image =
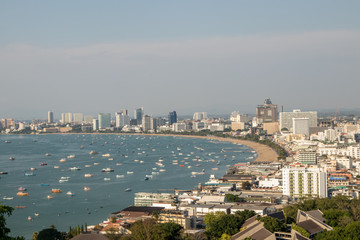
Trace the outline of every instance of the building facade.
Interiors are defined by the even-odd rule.
[[[54,113],[52,111],[48,111],[48,123],[54,123]]]
[[[278,107],[276,104],[272,104],[271,99],[269,98],[265,99],[265,100],[263,105],[258,105],[256,109],[256,116],[258,120],[258,123],[275,122],[278,120]]]
[[[169,112],[168,117],[168,121],[169,125],[173,125],[172,124],[177,122],[177,115],[176,111],[171,111],[173,112]]]
[[[111,126],[111,114],[109,113],[99,113],[98,117],[99,125],[99,129],[103,129],[110,128]]]
[[[296,118],[308,118],[309,120],[309,128],[316,127],[317,127],[317,112],[301,112],[301,111],[297,109],[298,110],[293,110],[293,112],[280,112],[279,117],[280,126],[280,130],[286,129],[290,131],[293,129],[293,119]]]

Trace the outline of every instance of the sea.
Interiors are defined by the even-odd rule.
[[[228,168],[236,163],[253,161],[256,157],[256,153],[249,147],[228,142],[205,139],[171,136],[123,135],[113,134],[49,134],[47,135],[0,135],[0,172],[8,172],[0,176],[0,204],[15,208],[11,216],[6,218],[7,225],[11,230],[10,236],[23,236],[27,239],[31,239],[33,232],[38,231],[53,225],[60,231],[68,231],[70,226],[86,225],[95,225],[107,219],[111,213],[119,211],[133,204],[135,192],[172,192],[176,189],[192,189],[197,188],[198,184],[208,181],[211,174],[218,178],[223,176]],[[26,188],[27,196],[17,196],[20,187]],[[62,193],[52,193],[52,189],[60,189]],[[101,172],[107,168],[114,172]],[[88,154],[92,151],[99,154]],[[88,187],[86,192],[83,187]]]

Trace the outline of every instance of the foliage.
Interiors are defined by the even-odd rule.
[[[246,210],[247,211],[239,211],[234,214],[227,214],[223,212],[210,213],[205,216],[206,232],[207,236],[212,239],[217,239],[221,237],[224,233],[229,235],[233,235],[237,233],[240,229],[243,223],[249,218],[255,215],[255,212]]]
[[[9,237],[8,235],[11,231],[10,229],[6,227],[6,216],[10,216],[12,213],[14,209],[15,208],[9,207],[11,206],[0,205],[0,239],[9,240],[24,240],[24,237]]]
[[[44,229],[40,231],[37,237],[37,240],[65,240],[65,234],[60,232],[55,228],[53,227],[49,227],[51,228]]]
[[[268,216],[264,216],[266,217],[262,217],[258,218],[259,221],[264,222],[264,227],[271,232],[274,233],[274,232],[285,231],[287,230],[286,224],[281,222],[281,221],[275,218]]]
[[[285,217],[285,221],[288,225],[289,224],[296,222],[297,213],[298,211],[298,207],[295,205],[290,205],[283,208],[283,210]]]
[[[360,221],[355,221],[345,226],[347,227],[338,227],[336,228],[332,231],[325,231],[316,235],[314,240],[322,240],[335,239],[354,240],[360,240]]]
[[[294,223],[291,224],[291,229],[293,229],[298,232],[303,236],[308,238],[310,237],[310,233],[306,231],[306,230],[299,226]]]
[[[183,227],[178,224],[171,222],[167,222],[169,223],[164,223],[160,224],[160,227],[163,232],[163,234],[162,235],[164,240],[179,239],[180,239],[180,234]]]
[[[343,217],[351,215],[346,211],[337,209],[328,209],[330,210],[326,210],[323,212],[323,216],[327,221],[326,223],[333,227],[335,227],[339,225],[339,220],[342,216]]]
[[[115,228],[111,228],[106,232],[105,236],[110,240],[120,240],[122,235],[117,233],[117,230]]]
[[[230,240],[231,239],[231,235],[224,233],[223,235],[222,233],[220,240]]]
[[[242,189],[245,190],[250,190],[251,189],[251,185],[250,182],[246,181],[244,182],[242,182]]]
[[[180,233],[182,229],[183,228],[179,225],[175,223],[168,223],[156,224],[156,220],[154,219],[147,219],[142,221],[143,220],[137,221],[135,222],[130,229],[132,233],[131,238],[133,240],[161,240],[180,239]]]
[[[225,194],[226,198],[228,202],[239,202],[240,200],[239,196],[238,195],[230,194]]]

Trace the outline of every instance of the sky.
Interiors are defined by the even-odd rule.
[[[211,114],[222,114],[237,111],[254,114],[256,106],[263,103],[265,98],[271,98],[273,103],[284,106],[285,111],[297,108],[308,110],[359,108],[360,70],[360,1],[317,0],[293,1],[262,0],[232,1],[205,0],[187,1],[151,0],[95,1],[91,0],[63,1],[1,0],[0,8],[0,118],[9,117],[26,120],[47,118],[47,111],[53,110],[57,119],[62,112],[78,112],[95,115],[100,112],[115,112],[126,107],[131,114],[135,108],[144,107],[146,115],[167,115],[169,111],[177,110],[178,115],[189,115],[196,111],[205,111]]]

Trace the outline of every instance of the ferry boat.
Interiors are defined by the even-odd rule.
[[[61,193],[63,191],[60,189],[52,189],[52,193]]]

